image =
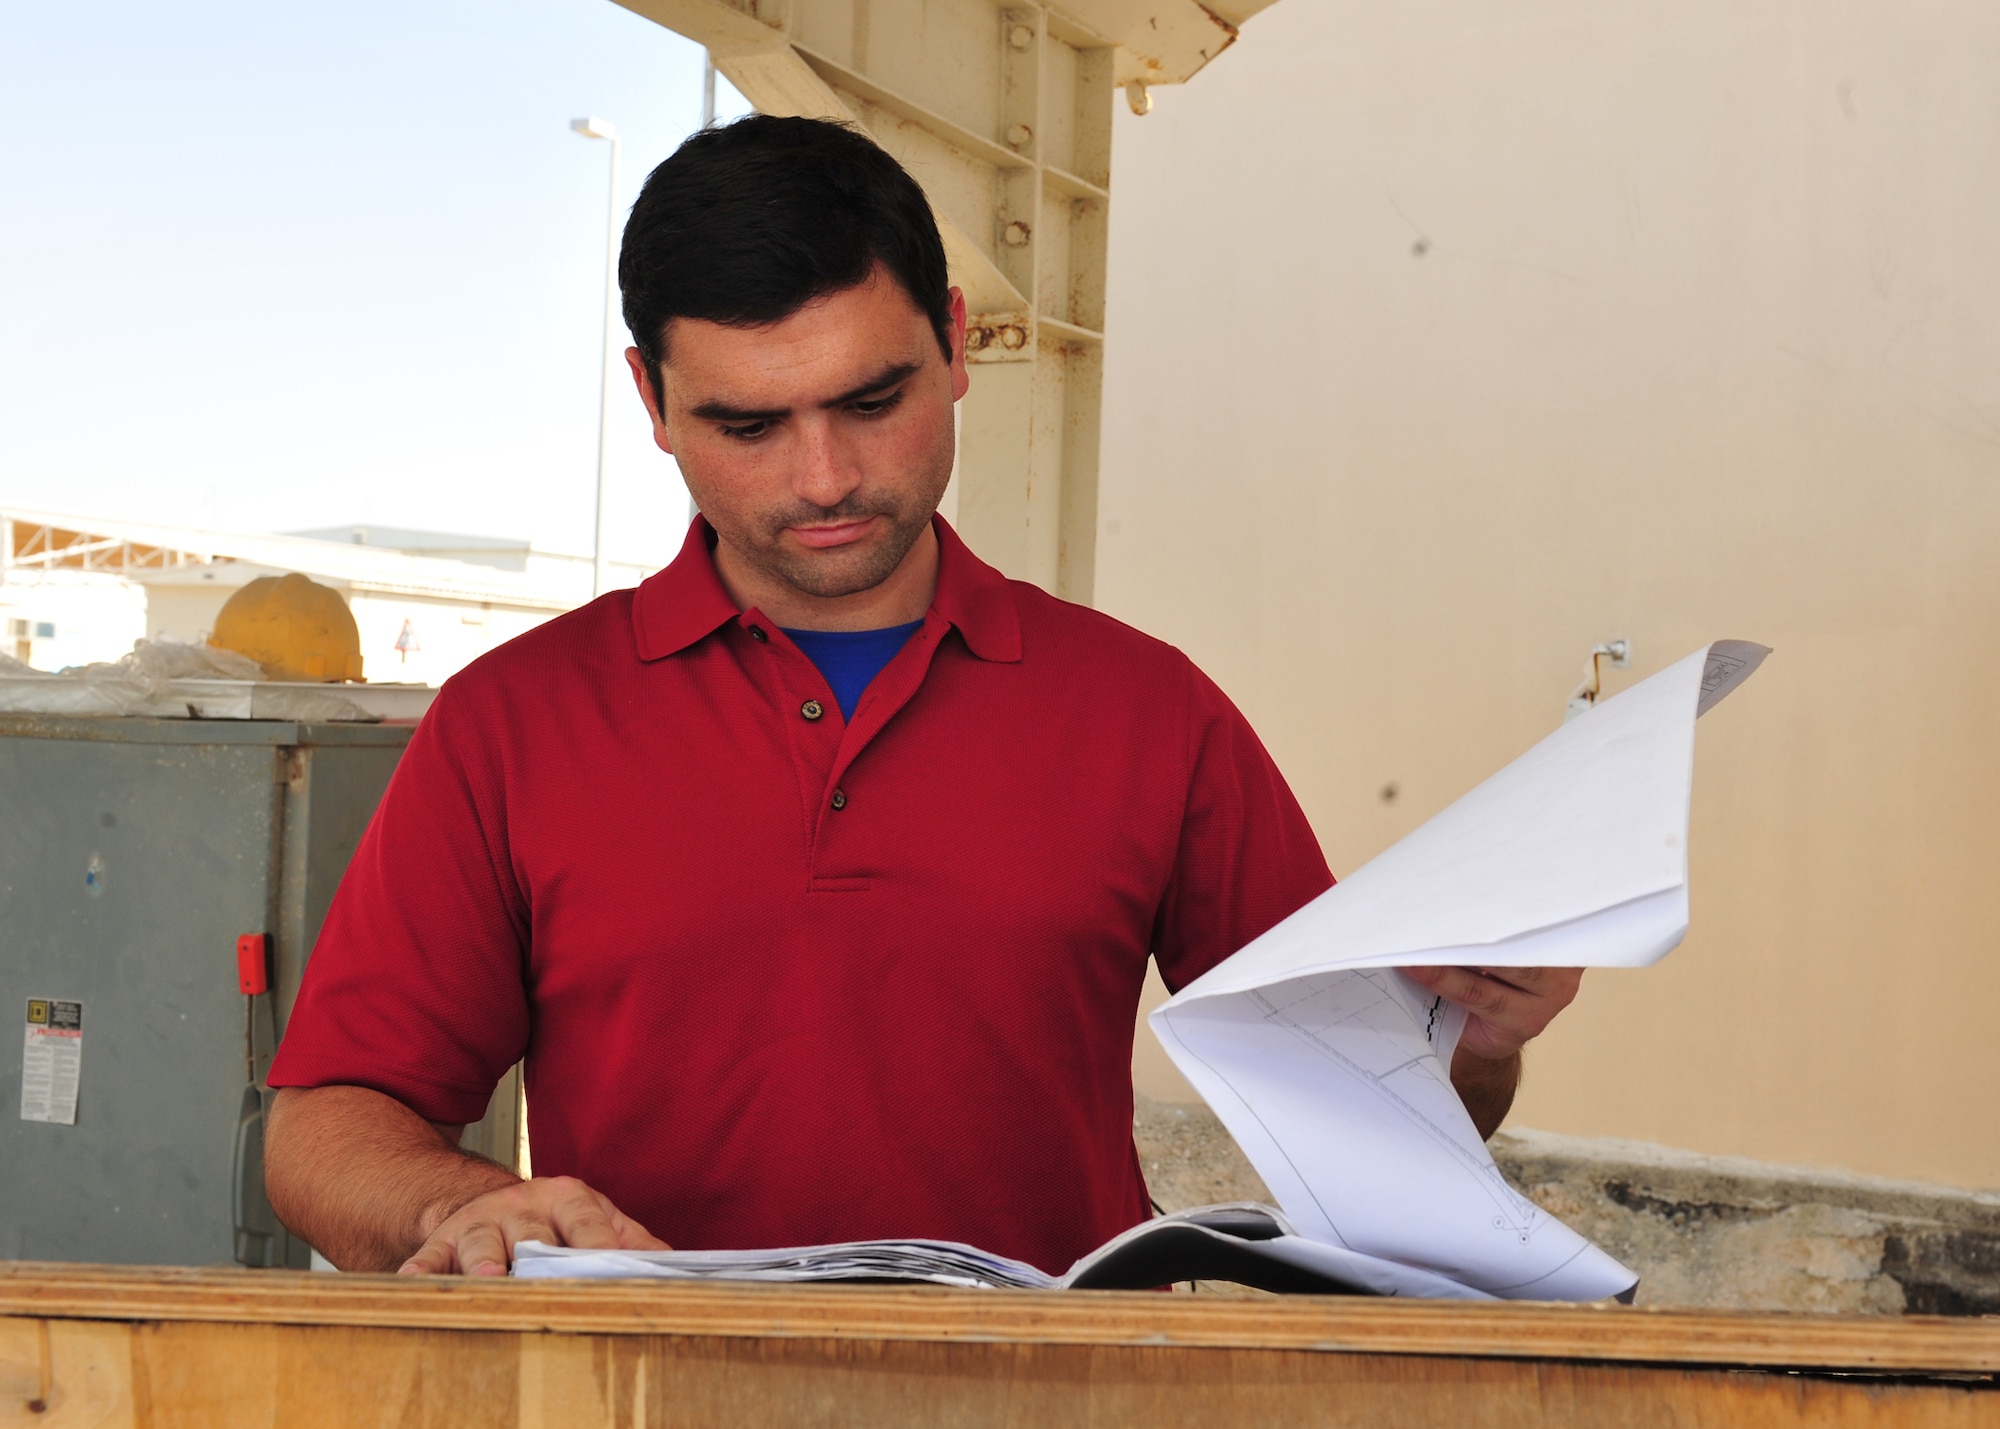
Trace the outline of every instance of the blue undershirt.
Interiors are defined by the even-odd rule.
[[[822,631],[785,629],[785,633],[812,661],[827,680],[844,717],[849,719],[868,685],[924,623],[920,621],[882,629],[859,631]]]

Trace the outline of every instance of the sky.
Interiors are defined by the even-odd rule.
[[[0,503],[256,532],[363,523],[530,538],[546,549],[588,552],[593,541],[609,145],[570,132],[571,118],[597,114],[621,131],[620,215],[644,177],[700,120],[703,56],[698,46],[605,0],[364,0],[317,8],[233,0],[114,0],[88,6],[0,4],[0,430]],[[663,562],[680,543],[688,502],[671,459],[657,451],[620,361],[607,460],[612,555]],[[718,81],[718,117],[748,112],[742,97]]]

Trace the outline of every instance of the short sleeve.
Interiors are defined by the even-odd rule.
[[[1167,987],[1178,991],[1331,886],[1334,881],[1311,826],[1276,765],[1241,713],[1213,682],[1190,664],[1186,707],[1187,796],[1174,869],[1155,930],[1153,953]]]
[[[310,957],[269,1080],[271,1086],[359,1085],[393,1096],[427,1119],[446,1124],[471,1123],[483,1116],[495,1084],[525,1050],[530,1024],[525,980],[528,910],[509,863],[500,751],[469,732],[479,724],[448,684],[415,734],[339,887]]]

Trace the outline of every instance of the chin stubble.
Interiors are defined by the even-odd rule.
[[[872,516],[884,518],[888,524],[887,537],[865,545],[863,549],[845,548],[815,556],[800,557],[783,554],[775,536],[769,547],[774,573],[794,588],[818,598],[838,598],[875,588],[890,577],[904,559],[928,523],[928,516],[914,522],[898,508],[876,510],[816,512],[814,518],[820,521],[857,520]]]

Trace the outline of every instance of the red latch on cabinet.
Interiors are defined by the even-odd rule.
[[[271,936],[265,933],[248,933],[239,936],[236,943],[237,961],[240,991],[247,995],[255,996],[268,992]]]

